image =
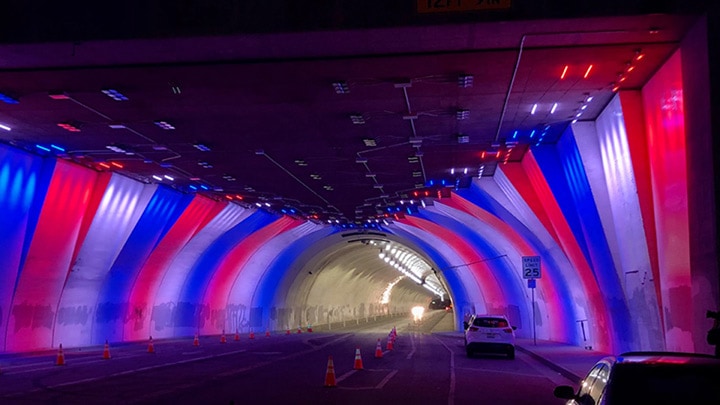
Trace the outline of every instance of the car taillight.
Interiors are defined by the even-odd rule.
[[[468,329],[472,332],[478,331],[478,328],[476,327],[471,327]]]
[[[507,333],[512,333],[513,331],[513,329],[509,327],[508,328],[504,328],[503,331]]]

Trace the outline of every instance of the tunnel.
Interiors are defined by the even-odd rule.
[[[716,308],[719,296],[711,118],[709,101],[706,27],[701,23],[693,27],[643,87],[615,90],[597,119],[569,122],[555,143],[532,142],[542,131],[514,131],[531,146],[520,162],[500,162],[492,176],[475,175],[468,185],[425,189],[410,195],[375,221],[356,227],[279,212],[212,193],[192,193],[108,171],[100,171],[70,162],[61,155],[0,143],[0,352],[12,353],[113,343],[237,332],[293,331],[297,328],[333,328],[409,314],[414,306],[427,307],[434,298],[450,299],[454,329],[462,331],[463,321],[473,314],[506,314],[519,336],[560,342],[609,353],[639,350],[707,352],[705,310]],[[525,277],[524,258],[539,259],[538,277]]]

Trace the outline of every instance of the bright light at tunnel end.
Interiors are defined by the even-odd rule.
[[[424,307],[420,306],[416,306],[411,309],[411,312],[413,316],[414,321],[421,321],[425,311]]]

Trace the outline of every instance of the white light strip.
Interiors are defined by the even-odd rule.
[[[1,124],[0,125],[0,129],[6,130],[7,131],[11,131],[11,128],[5,125]]]

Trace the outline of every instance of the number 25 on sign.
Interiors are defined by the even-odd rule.
[[[522,256],[522,263],[523,279],[534,279],[541,278],[540,256]]]
[[[511,6],[511,0],[417,0],[417,11],[420,13],[431,13],[455,11],[467,11],[488,10],[509,9]]]

